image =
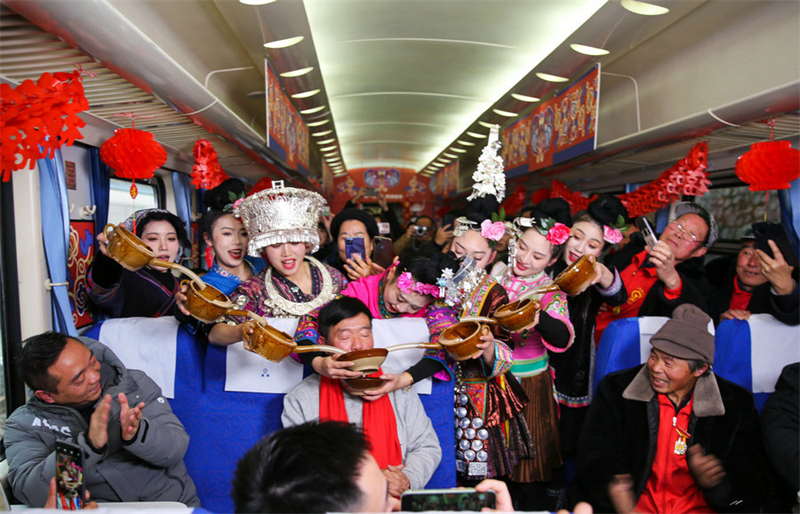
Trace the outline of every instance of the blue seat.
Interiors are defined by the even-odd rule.
[[[603,377],[610,373],[623,370],[643,364],[646,360],[650,347],[649,343],[643,342],[640,333],[640,321],[649,328],[648,332],[653,332],[667,321],[667,317],[648,317],[644,318],[626,318],[614,321],[608,325],[603,334],[597,349],[594,376],[594,386],[595,390]]]

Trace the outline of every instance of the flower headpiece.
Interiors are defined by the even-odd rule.
[[[283,187],[283,181],[273,181],[272,188],[263,190],[241,201],[234,208],[234,215],[240,217],[250,237],[248,250],[251,256],[259,256],[259,250],[271,245],[285,243],[310,243],[312,247],[310,253],[316,252],[319,247],[319,237],[317,229],[321,209],[328,204],[320,194],[309,190]]]
[[[440,295],[440,287],[415,281],[414,280],[410,272],[402,272],[397,281],[398,287],[403,293],[415,292],[425,296],[432,296],[437,299]]]
[[[619,215],[615,223],[611,225],[603,225],[603,237],[605,241],[611,244],[617,244],[622,241],[623,237],[622,232],[627,230],[629,228],[623,216]]]
[[[493,213],[491,221],[487,219],[480,224],[465,217],[461,217],[456,220],[453,232],[454,237],[459,237],[465,234],[467,230],[474,230],[479,231],[481,236],[488,240],[490,247],[494,248],[497,242],[502,239],[508,229],[509,224],[504,221],[505,217],[505,212],[501,207],[500,214]]]
[[[240,195],[233,191],[228,191],[228,197],[230,203],[226,204],[222,209],[222,211],[228,214],[234,214],[237,218],[240,217],[234,213],[246,196],[245,192],[241,192]]]
[[[467,201],[490,194],[495,196],[498,202],[502,202],[505,195],[505,181],[503,161],[502,157],[498,155],[498,151],[502,146],[499,140],[499,125],[493,125],[490,130],[487,144],[482,151],[477,170],[472,174],[473,186],[473,190],[471,195],[467,197]]]
[[[481,282],[487,271],[478,268],[475,260],[469,256],[465,256],[459,269],[455,274],[450,268],[443,269],[442,274],[437,281],[440,288],[439,297],[443,299],[447,305],[452,306],[462,304],[464,301]]]
[[[516,218],[515,223],[520,227],[536,229],[540,234],[544,235],[550,244],[555,246],[559,246],[565,243],[570,234],[570,228],[550,217],[536,217],[532,218]]]

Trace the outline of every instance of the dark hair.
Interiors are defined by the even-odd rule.
[[[446,254],[432,248],[423,246],[419,248],[406,250],[399,258],[395,274],[395,279],[402,273],[408,271],[416,281],[430,285],[435,285],[444,268],[449,268],[454,271],[458,271],[459,263],[454,254],[450,253]]]
[[[692,360],[687,360],[687,362],[690,372],[694,373],[696,371],[700,369],[707,364],[705,361],[698,359],[690,359]]]
[[[340,296],[327,304],[319,311],[318,320],[318,330],[320,335],[327,338],[330,330],[334,326],[344,320],[352,318],[360,314],[365,314],[371,322],[373,317],[367,306],[361,300],[357,298],[345,296]]]
[[[34,391],[40,390],[51,393],[58,393],[57,389],[58,383],[56,379],[50,375],[48,369],[57,361],[71,336],[66,334],[49,331],[29,338],[23,342],[22,349],[17,359],[25,383]]]
[[[136,223],[136,235],[141,237],[147,225],[156,221],[166,221],[170,223],[175,230],[180,244],[183,249],[191,248],[191,243],[189,242],[184,222],[177,215],[164,211],[150,211],[143,215]]]
[[[530,217],[535,220],[537,227],[532,229],[539,231],[544,230],[541,221],[547,218],[552,218],[555,222],[563,224],[570,228],[572,224],[571,212],[569,205],[563,198],[550,198],[544,200],[537,205],[531,208],[531,213]],[[558,245],[551,244],[552,249],[551,258],[559,258],[564,248],[564,244]]]
[[[470,220],[475,222],[479,225],[486,220],[491,220],[492,214],[497,212],[499,209],[499,203],[494,195],[489,194],[474,199],[469,202],[465,208],[465,217]]]
[[[262,439],[242,457],[238,463],[232,484],[232,496],[237,513],[315,513],[356,511],[363,501],[363,493],[357,484],[369,447],[363,433],[353,425],[339,422],[311,422],[280,430]]]
[[[352,220],[360,221],[365,225],[369,238],[371,239],[380,234],[377,223],[372,215],[366,211],[354,208],[349,208],[338,213],[331,222],[330,231],[333,239],[337,241],[341,227],[345,221]]]
[[[218,220],[220,218],[226,214],[232,214],[232,212],[226,212],[224,209],[235,202],[231,198],[231,193],[237,197],[243,197],[246,191],[245,185],[239,179],[227,179],[216,187],[205,192],[203,199],[205,205],[208,210],[203,214],[200,223],[201,236],[207,233],[211,239],[213,227]]]

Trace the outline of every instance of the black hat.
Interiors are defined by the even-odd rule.
[[[334,240],[338,239],[339,232],[342,224],[346,221],[351,220],[356,220],[362,222],[365,226],[368,234],[371,239],[377,236],[379,233],[378,225],[373,216],[367,212],[356,208],[349,208],[338,213],[333,219],[331,223],[330,229],[332,237]]]

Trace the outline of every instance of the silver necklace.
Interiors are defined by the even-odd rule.
[[[317,267],[321,273],[322,285],[320,293],[316,298],[307,302],[293,302],[283,297],[272,282],[272,269],[271,265],[264,276],[265,288],[268,298],[269,305],[277,311],[281,311],[289,315],[300,316],[308,313],[333,299],[334,295],[333,288],[333,280],[327,269],[321,263],[311,256],[305,256],[310,264]],[[280,317],[280,313],[276,313],[276,317]]]

